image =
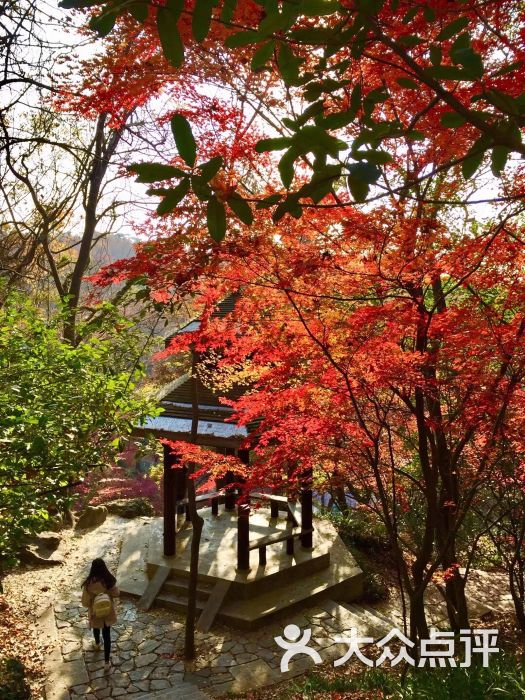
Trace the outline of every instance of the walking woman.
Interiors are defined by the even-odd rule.
[[[105,666],[109,669],[110,663],[111,641],[110,628],[117,622],[114,598],[119,596],[119,591],[116,583],[116,579],[109,571],[103,559],[98,558],[92,561],[90,573],[82,585],[82,606],[89,608],[89,626],[93,631],[96,649],[100,649],[100,641],[101,631],[104,645]]]

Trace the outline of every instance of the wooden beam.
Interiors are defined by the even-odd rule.
[[[153,577],[149,582],[144,593],[138,603],[138,608],[145,611],[149,610],[159,592],[166,581],[170,573],[169,567],[159,566],[156,571]]]
[[[212,591],[203,609],[196,626],[196,629],[202,632],[207,632],[211,627],[216,617],[232,583],[231,581],[222,579],[217,582]]]
[[[250,507],[248,503],[238,505],[238,522],[237,545],[237,568],[241,571],[248,571],[250,567],[249,562],[250,545],[249,540],[249,517]]]
[[[171,448],[164,444],[164,475],[163,483],[164,505],[163,511],[164,527],[163,540],[164,556],[174,556],[176,552],[176,520],[177,516],[176,511],[175,484],[175,471],[172,467],[177,461],[175,456],[171,452]]]
[[[304,473],[304,484],[301,495],[301,528],[304,534],[301,537],[301,544],[304,549],[312,549],[313,545],[313,509],[312,486],[312,470],[310,469]]]

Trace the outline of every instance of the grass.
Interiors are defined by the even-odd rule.
[[[394,669],[375,668],[356,674],[330,677],[315,673],[291,688],[292,697],[300,696],[306,700],[319,697],[328,697],[332,694],[342,693],[349,698],[355,697],[386,698],[393,700],[480,700],[518,700],[525,697],[525,662],[509,654],[492,659],[487,669],[474,663],[470,668],[421,668],[409,669],[404,678]]]

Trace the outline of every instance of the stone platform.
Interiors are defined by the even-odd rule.
[[[204,519],[199,567],[198,608],[203,609],[215,585],[221,581],[229,582],[229,589],[216,620],[245,629],[253,628],[282,615],[313,604],[316,599],[327,598],[349,602],[362,595],[363,574],[330,523],[321,519],[314,519],[314,541],[312,550],[304,550],[297,541],[294,554],[287,554],[284,541],[267,547],[267,564],[260,567],[257,549],[251,552],[250,571],[242,572],[236,570],[237,556],[236,552],[237,520],[235,513],[224,511],[214,517],[209,508],[199,511]],[[159,604],[182,610],[186,608],[191,538],[191,527],[184,527],[177,535],[177,554],[172,557],[163,557],[162,540],[163,521],[159,517],[142,526],[136,537],[128,539],[122,547],[118,573],[121,592],[140,597],[159,566],[170,568],[169,578],[154,601]],[[250,515],[250,537],[252,541],[264,536],[284,531],[288,526],[284,518],[271,520],[269,509],[262,507]]]

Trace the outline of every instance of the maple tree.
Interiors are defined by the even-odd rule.
[[[522,127],[525,108],[521,43],[523,16],[512,2],[339,2],[183,3],[170,0],[157,3],[98,3],[90,26],[109,36],[110,47],[132,33],[147,47],[148,65],[126,64],[139,81],[140,100],[177,88],[168,114],[178,155],[168,149],[164,163],[138,163],[131,168],[162,200],[155,218],[140,227],[150,238],[131,260],[116,263],[96,277],[99,284],[135,279],[158,303],[191,295],[200,300],[204,318],[199,331],[173,341],[169,354],[189,348],[218,353],[217,373],[230,382],[237,372],[251,388],[235,405],[238,421],[261,420],[246,489],[262,483],[292,491],[301,487],[306,470],[313,469],[317,484],[341,486],[381,518],[392,544],[400,579],[410,601],[410,625],[413,638],[429,635],[422,597],[432,579],[442,587],[453,630],[469,626],[465,586],[479,534],[473,527],[472,514],[486,511],[494,481],[513,450],[505,436],[523,421],[524,336]],[[216,477],[233,466],[180,444],[175,448]],[[213,98],[188,84],[188,78],[218,83],[240,97],[233,109],[222,94]],[[241,295],[233,314],[224,320],[210,317],[215,303],[233,291]],[[213,56],[221,67],[231,62],[235,71],[214,72]],[[120,110],[119,90],[111,96],[116,120]],[[95,3],[66,1],[64,7],[89,7]],[[490,192],[482,187],[490,167]]]

